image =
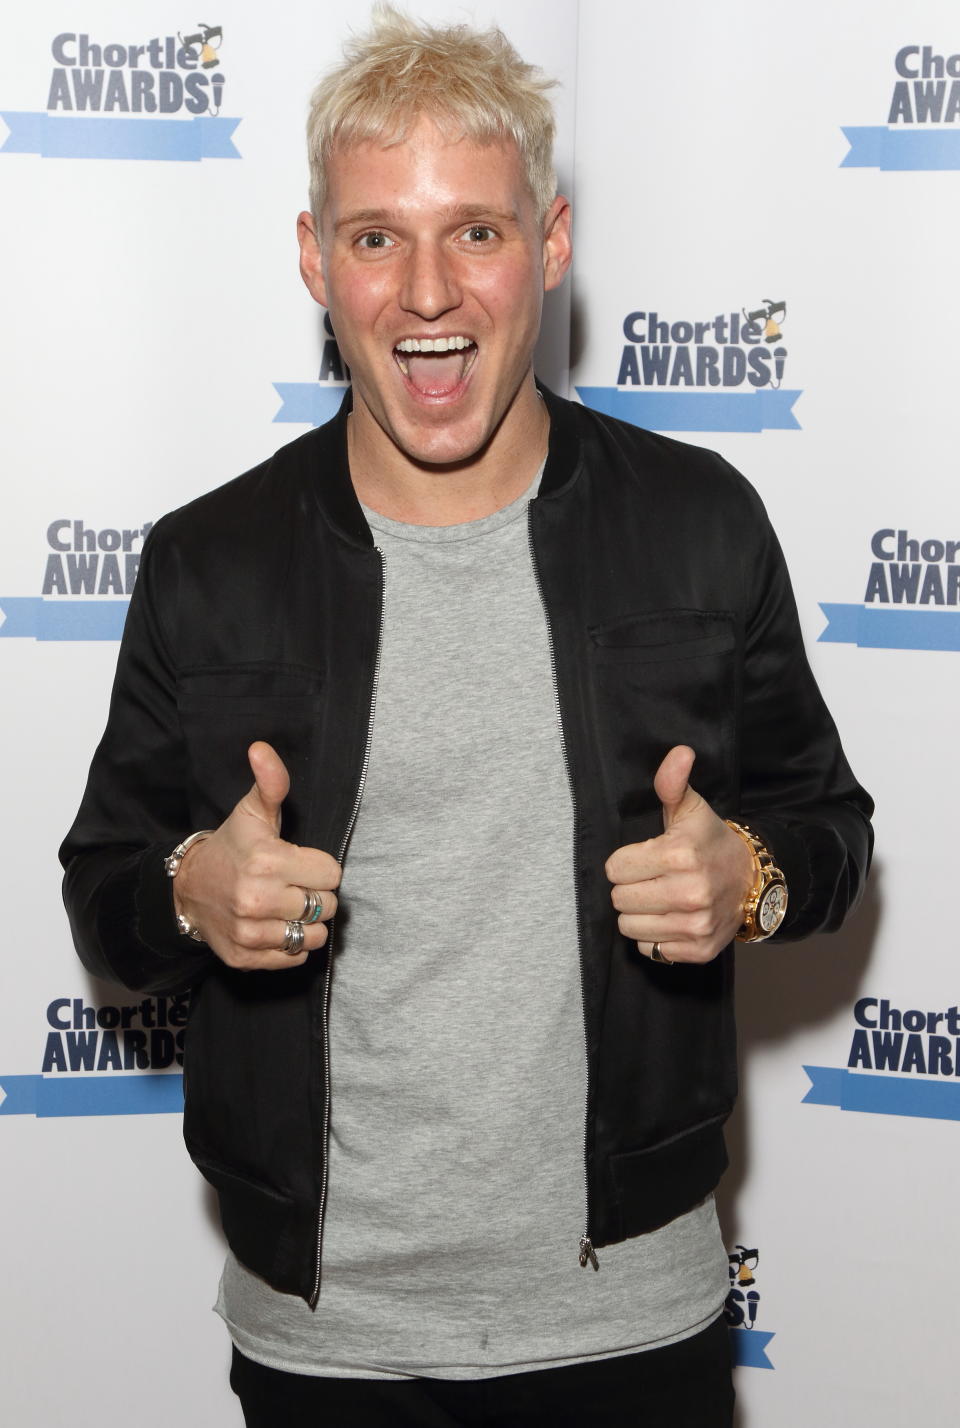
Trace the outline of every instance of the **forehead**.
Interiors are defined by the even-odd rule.
[[[439,129],[431,120],[422,117],[400,137],[356,140],[335,146],[326,164],[325,216],[337,224],[353,211],[384,211],[400,215],[425,210],[496,208],[522,218],[533,206],[517,145],[512,138],[496,138],[485,142]]]

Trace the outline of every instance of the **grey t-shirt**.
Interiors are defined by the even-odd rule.
[[[365,512],[386,565],[381,667],[369,767],[359,814],[345,862],[337,926],[329,1026],[332,1088],[329,1170],[321,1294],[316,1310],[271,1288],[229,1256],[217,1304],[242,1352],[270,1366],[326,1376],[477,1378],[658,1346],[693,1333],[720,1313],[727,1287],[726,1261],[711,1200],[657,1232],[599,1251],[600,1273],[579,1267],[577,1246],[585,1228],[584,1136],[586,1063],[574,896],[572,806],[561,744],[546,622],[532,566],[525,516],[537,482],[520,500],[484,519],[453,527],[414,527]]]

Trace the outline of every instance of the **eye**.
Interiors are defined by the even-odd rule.
[[[496,236],[494,230],[487,225],[479,224],[475,224],[466,230],[465,237],[470,244],[481,244],[492,241]]]
[[[386,249],[394,245],[394,240],[381,231],[372,231],[362,234],[357,240],[357,246],[368,251],[378,251]]]

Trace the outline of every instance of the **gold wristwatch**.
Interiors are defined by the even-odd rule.
[[[746,842],[754,859],[755,873],[754,883],[744,900],[742,911],[743,922],[735,935],[737,942],[752,943],[762,941],[774,934],[781,926],[787,910],[788,894],[784,874],[775,864],[773,856],[760,839],[749,827],[727,819],[726,824]]]

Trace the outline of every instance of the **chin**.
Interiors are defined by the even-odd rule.
[[[458,423],[459,430],[436,428],[431,431],[398,429],[393,432],[393,440],[400,450],[410,459],[420,464],[442,466],[466,462],[477,455],[488,442],[490,434],[485,425],[470,423],[468,428]]]

